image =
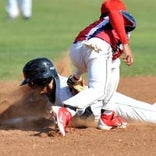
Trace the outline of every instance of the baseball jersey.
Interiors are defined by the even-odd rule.
[[[121,13],[121,10],[126,10],[126,8],[124,4],[119,0],[109,0],[105,2],[104,2],[101,7],[101,17],[96,21],[92,23],[81,31],[75,39],[74,42],[75,43],[79,41],[87,40],[93,37],[97,37],[109,43],[111,46],[114,52],[114,57],[112,58],[116,58],[119,57],[122,52],[121,45],[121,44],[125,44],[128,43],[128,39],[125,28],[126,22],[129,22],[125,19],[124,19]]]

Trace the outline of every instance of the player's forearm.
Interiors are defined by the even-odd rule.
[[[118,10],[112,10],[114,11],[110,11],[109,16],[111,24],[115,30],[119,37],[122,44],[126,44],[128,43],[128,39],[126,33],[124,24],[124,20],[122,16]]]

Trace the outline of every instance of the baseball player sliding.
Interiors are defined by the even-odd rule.
[[[78,92],[70,90],[75,88],[70,88],[67,84],[67,77],[64,77],[58,74],[53,64],[49,59],[45,58],[36,58],[29,61],[24,65],[23,69],[24,79],[21,85],[28,85],[30,88],[35,89],[41,93],[39,94],[44,94],[48,97],[49,101],[48,103],[49,109],[49,111],[51,114],[56,120],[57,125],[59,129],[59,131],[64,137],[66,128],[71,121],[73,116],[77,113],[79,115],[83,115],[83,112],[89,107],[82,107],[84,108],[79,107],[76,105],[69,108],[68,106],[68,108],[62,103],[72,97],[73,97],[73,93],[76,94],[82,90],[83,90],[83,86],[81,84],[80,89],[77,87],[75,87],[77,91]],[[117,92],[115,92],[114,97],[114,111],[118,116],[118,118],[122,117],[127,120],[130,120],[151,123],[155,123],[156,125],[156,106],[140,101],[134,99]],[[92,103],[90,104],[91,110],[93,114],[95,117],[95,123],[101,116],[101,105],[103,105],[104,104],[100,101],[95,102],[97,103]]]

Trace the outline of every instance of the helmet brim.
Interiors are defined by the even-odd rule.
[[[23,82],[19,85],[22,86],[28,84],[30,81],[30,79],[27,79],[23,80]]]

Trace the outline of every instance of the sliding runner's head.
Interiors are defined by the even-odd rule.
[[[48,59],[43,57],[44,58],[36,58],[31,60],[27,62],[23,68],[23,72],[24,78],[23,83],[22,81],[21,86],[26,84],[30,87],[44,87],[48,86],[52,79],[57,79],[58,77],[57,71],[56,70],[52,62]]]

